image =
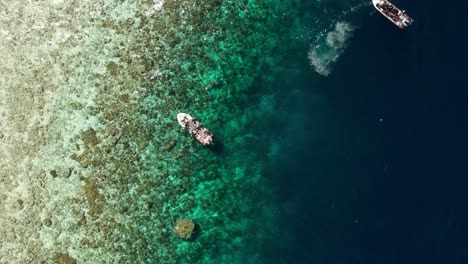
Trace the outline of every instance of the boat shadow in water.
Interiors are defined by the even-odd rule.
[[[201,231],[201,226],[199,224],[195,223],[194,231],[193,231],[192,235],[188,241],[192,242],[198,239],[198,237],[200,237],[202,230]]]
[[[213,152],[217,154],[218,154],[218,155],[223,153],[225,148],[224,149],[224,144],[220,141],[216,141],[215,144],[214,144],[206,147],[209,149]]]
[[[215,140],[213,144],[208,145],[204,145],[197,141],[193,136],[189,135],[187,135],[193,142],[189,144],[194,144],[191,146],[198,148],[207,149],[216,154],[219,155],[223,154],[225,150],[225,145],[222,141],[216,140]]]

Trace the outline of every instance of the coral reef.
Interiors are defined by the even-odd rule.
[[[196,224],[195,223],[192,219],[188,219],[186,218],[184,219],[179,219],[176,224],[173,230],[174,233],[179,237],[183,239],[188,240],[192,239],[193,235],[195,231]]]
[[[59,253],[54,256],[53,261],[54,264],[76,264],[76,260],[75,260],[68,255],[68,254]]]
[[[13,3],[0,11],[4,37],[0,38],[0,53],[5,54],[0,65],[1,79],[0,95],[1,153],[9,153],[0,159],[0,190],[13,190],[1,195],[0,203],[6,212],[0,216],[0,263],[40,262],[57,259],[65,263],[72,258],[79,263],[207,263],[218,256],[220,251],[240,251],[274,237],[276,226],[271,215],[272,208],[267,181],[261,177],[262,169],[258,156],[245,143],[254,136],[245,133],[254,122],[246,111],[246,92],[263,70],[276,64],[283,54],[282,38],[288,38],[287,24],[292,23],[297,6],[293,0],[280,2],[271,0],[253,1],[214,0],[174,1],[62,1]],[[217,139],[224,143],[223,155],[203,148],[182,132],[175,119],[176,113],[182,110],[195,113],[218,135]],[[207,229],[190,248],[170,232],[176,215],[189,215]],[[260,225],[245,219],[260,212],[270,218]],[[245,233],[256,234],[255,238],[245,239]],[[66,256],[54,252],[69,252]]]
[[[87,200],[89,208],[89,213],[91,216],[95,216],[102,212],[102,201],[103,197],[102,196],[99,192],[95,181],[91,179],[85,179],[85,187],[84,187]]]

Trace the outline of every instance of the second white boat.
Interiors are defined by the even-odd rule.
[[[413,23],[413,19],[407,15],[405,11],[398,8],[390,2],[387,0],[372,0],[374,7],[383,15],[388,19],[391,21],[400,28],[405,28],[409,26]]]

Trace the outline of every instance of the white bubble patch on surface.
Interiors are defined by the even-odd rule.
[[[323,76],[328,76],[332,71],[333,65],[343,53],[346,47],[348,42],[352,35],[354,28],[351,24],[343,21],[337,21],[332,31],[330,31],[318,38],[315,45],[312,46],[308,54],[310,64],[316,72]]]

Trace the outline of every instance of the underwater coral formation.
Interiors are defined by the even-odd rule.
[[[190,240],[194,234],[196,225],[194,221],[191,219],[185,218],[187,219],[179,219],[176,224],[173,230],[176,235],[181,238],[186,240]]]
[[[245,239],[244,233],[271,235],[276,225],[273,220],[260,224],[245,220],[262,206],[262,210],[267,211],[268,189],[263,182],[258,158],[248,148],[246,131],[251,122],[241,105],[245,101],[245,93],[265,67],[274,66],[281,54],[280,39],[289,35],[277,25],[286,25],[294,19],[293,1],[202,0],[184,1],[49,1],[45,0],[11,7],[12,12],[0,10],[0,20],[11,14],[7,36],[0,39],[0,50],[3,55],[0,70],[9,74],[2,75],[0,93],[1,151],[12,155],[0,159],[2,179],[15,179],[10,182],[0,182],[0,190],[16,190],[7,194],[0,193],[0,202],[7,212],[1,215],[0,263],[46,262],[54,259],[54,252],[69,252],[57,257],[57,261],[75,260],[79,263],[209,263],[218,256],[220,251],[237,251],[256,243],[256,239]],[[200,147],[181,131],[174,116],[181,110],[196,113],[225,140],[224,155]],[[189,215],[206,228],[196,243],[182,243],[172,232],[174,215]],[[187,231],[196,224],[187,221]],[[4,104],[12,107],[4,112]],[[32,23],[36,31],[29,31]]]
[[[53,264],[76,264],[76,260],[75,260],[67,254],[61,253],[59,253],[55,255],[53,259]]]

